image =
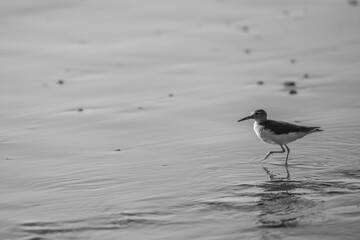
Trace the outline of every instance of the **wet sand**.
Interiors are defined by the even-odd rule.
[[[19,3],[12,1],[1,3],[0,74],[1,83],[0,172],[0,239],[7,239],[310,239],[359,239],[360,203],[360,110],[360,34],[359,29],[360,9],[355,1],[271,1],[167,1],[61,1],[54,3],[33,0]],[[265,109],[270,118],[311,126],[321,126],[325,132],[313,134],[288,145],[291,150],[288,168],[283,165],[284,155],[275,155],[262,162],[258,161],[269,151],[279,147],[261,142],[253,132],[251,120],[238,125],[237,121],[259,107]]]

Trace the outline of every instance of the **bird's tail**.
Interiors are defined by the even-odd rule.
[[[312,131],[311,129],[311,133],[314,132],[320,132],[324,130],[319,128],[321,127],[314,127]]]

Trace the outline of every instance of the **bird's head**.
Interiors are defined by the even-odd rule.
[[[246,117],[239,120],[237,121],[239,122],[250,119],[254,119],[256,122],[260,123],[266,121],[267,117],[267,113],[263,110],[262,109],[258,109],[258,110],[253,111],[250,115]]]

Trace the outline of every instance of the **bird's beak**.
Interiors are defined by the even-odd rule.
[[[253,117],[253,115],[249,115],[251,116],[248,116],[237,121],[239,122],[250,119],[254,118]]]

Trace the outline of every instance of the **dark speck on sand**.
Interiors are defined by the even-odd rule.
[[[284,81],[284,86],[287,87],[292,87],[296,85],[297,84],[293,81],[286,81],[285,83]]]
[[[248,56],[249,55],[251,54],[251,49],[246,49],[245,52]]]
[[[348,4],[352,6],[358,6],[358,1],[356,0],[348,0]]]
[[[290,95],[294,95],[298,93],[297,92],[295,89],[291,89],[289,92]]]
[[[244,32],[248,32],[249,31],[249,27],[248,26],[244,26],[241,28]]]

